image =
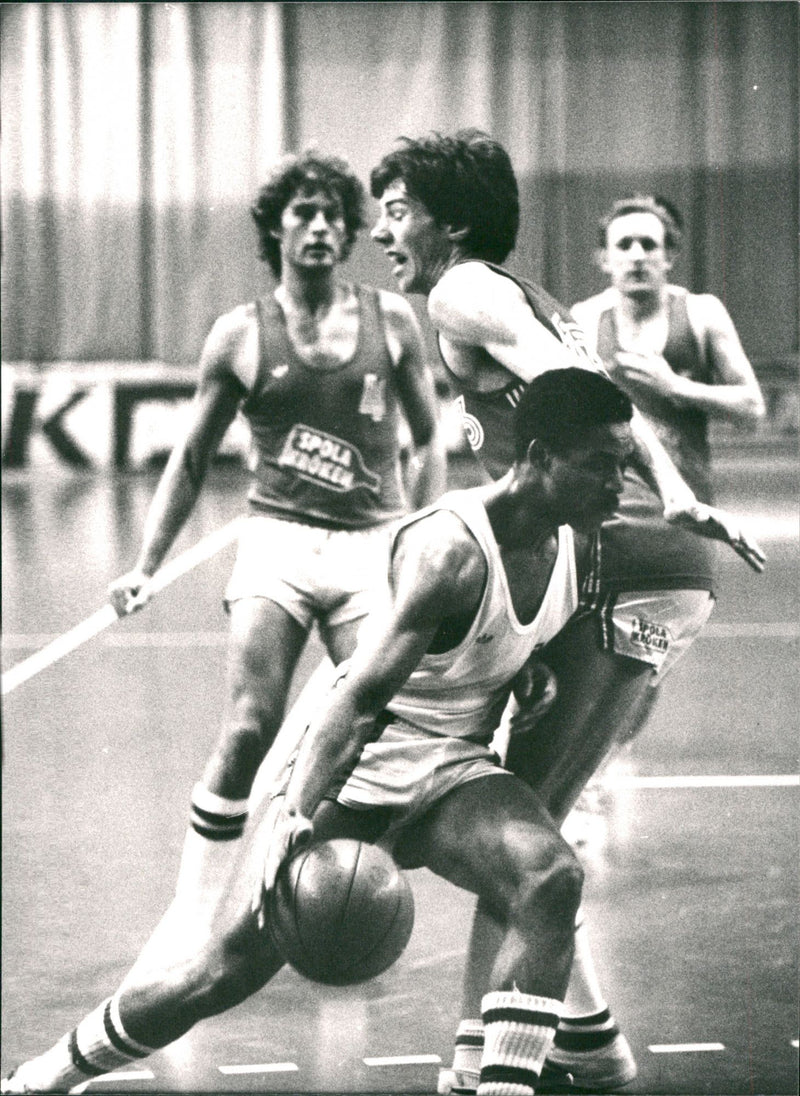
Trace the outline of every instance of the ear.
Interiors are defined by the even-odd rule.
[[[469,227],[456,228],[449,225],[445,225],[445,232],[449,240],[458,244],[463,243],[470,231]]]
[[[594,251],[594,260],[596,265],[602,272],[607,274],[610,273],[610,266],[608,258],[608,253],[606,248],[596,248]]]
[[[544,443],[538,439],[534,438],[529,444],[526,453],[526,459],[528,464],[542,471],[549,470],[552,460],[552,455],[550,451]]]

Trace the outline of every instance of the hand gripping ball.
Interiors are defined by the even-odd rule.
[[[413,895],[407,879],[386,851],[374,845],[352,839],[335,839],[304,848],[282,866],[271,894],[269,923],[274,942],[287,961],[303,976],[323,984],[344,985],[359,983],[385,972],[399,957],[410,939],[414,918]]]

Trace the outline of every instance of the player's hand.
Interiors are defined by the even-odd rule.
[[[509,732],[513,736],[529,732],[553,704],[557,695],[557,682],[555,673],[545,663],[533,656],[525,663],[512,682],[512,691],[519,707],[509,721]]]
[[[765,554],[759,545],[742,526],[738,518],[724,510],[697,502],[693,507],[677,510],[665,511],[665,517],[668,521],[686,526],[700,535],[725,542],[757,573],[763,572],[766,559]]]
[[[678,395],[681,379],[660,354],[644,354],[627,351],[618,351],[611,372],[612,379],[634,399],[638,395],[657,395],[663,398],[672,399]]]
[[[256,872],[251,901],[251,910],[256,916],[259,930],[263,929],[266,918],[266,896],[273,889],[280,866],[295,852],[310,843],[313,833],[312,821],[292,809],[286,810],[284,795],[275,796],[270,806],[263,827],[263,835],[259,834],[258,844],[260,849],[257,859],[261,866]]]
[[[144,607],[149,601],[152,596],[151,577],[138,569],[133,569],[110,584],[107,591],[110,602],[119,618],[128,615]]]

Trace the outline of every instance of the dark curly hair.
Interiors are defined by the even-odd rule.
[[[538,439],[554,452],[564,453],[579,445],[588,432],[600,426],[631,421],[633,408],[628,396],[604,375],[582,368],[570,368],[548,370],[534,378],[526,388],[514,412],[513,423],[516,460],[525,459],[531,440]]]
[[[260,189],[251,210],[251,214],[256,225],[259,239],[259,257],[268,263],[276,278],[281,276],[280,242],[271,233],[280,228],[282,214],[287,205],[297,194],[319,191],[341,202],[345,227],[345,239],[342,254],[343,261],[349,256],[359,230],[366,225],[365,212],[366,191],[362,183],[344,160],[320,154],[313,149],[297,155],[288,155],[276,165],[266,182]]]
[[[664,238],[666,249],[674,254],[679,252],[682,245],[684,224],[682,216],[674,204],[666,198],[656,195],[637,194],[615,201],[611,207],[600,219],[598,226],[598,245],[601,250],[607,246],[607,233],[609,225],[616,219],[627,214],[640,212],[653,213],[664,225]]]
[[[409,194],[422,203],[438,225],[468,230],[464,243],[465,252],[471,257],[501,263],[515,246],[519,223],[519,198],[517,182],[509,155],[501,145],[487,134],[477,129],[463,129],[450,136],[433,133],[421,139],[400,138],[396,149],[386,155],[372,171],[370,178],[372,196],[379,199],[392,183],[402,179]]]

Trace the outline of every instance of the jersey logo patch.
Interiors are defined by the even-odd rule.
[[[466,410],[465,399],[463,395],[459,395],[454,402],[456,407],[461,415],[463,426],[468,443],[473,450],[480,450],[483,446],[485,438],[483,426],[477,418]]]
[[[631,621],[631,642],[649,651],[665,654],[669,649],[671,637],[669,631],[666,626],[637,617],[633,617]]]
[[[291,469],[304,479],[331,490],[341,493],[351,491],[361,487],[379,495],[382,478],[366,467],[358,449],[344,440],[302,424],[296,424],[287,435],[278,462],[279,466]]]
[[[358,410],[360,414],[368,415],[375,423],[380,422],[384,419],[387,410],[386,403],[386,379],[379,379],[375,373],[367,373],[364,377],[362,393]]]
[[[556,312],[549,319],[557,332],[563,344],[575,354],[580,360],[579,364],[589,363],[595,370],[605,373],[605,369],[600,358],[587,346],[585,334],[580,326],[575,321],[567,321]]]

